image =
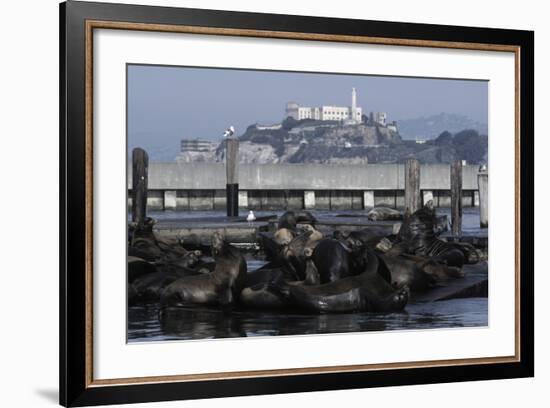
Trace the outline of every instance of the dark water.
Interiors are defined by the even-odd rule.
[[[487,326],[488,298],[470,298],[426,303],[408,304],[404,312],[387,314],[365,313],[316,315],[282,314],[267,312],[235,311],[225,313],[215,309],[193,308],[176,308],[164,310],[161,314],[157,305],[130,307],[129,312],[128,342],[133,342],[241,337],[356,332],[413,329],[426,329]]]
[[[317,315],[265,312],[235,309],[230,312],[213,309],[192,307],[186,308],[173,308],[161,310],[155,304],[131,307],[128,311],[128,342],[179,340],[239,337],[356,332],[392,330],[408,330],[488,326],[488,298],[469,298],[434,302],[409,302],[404,311],[399,313],[362,313]],[[213,216],[223,216],[225,212],[159,212],[150,214],[153,218],[162,219]],[[468,232],[479,232],[479,208],[464,208],[463,221],[463,231]],[[317,211],[313,214],[325,216],[363,211]],[[265,262],[254,260],[248,260],[248,270],[252,271],[262,266]],[[256,212],[257,216],[283,213],[277,211]],[[438,214],[450,214],[449,209],[437,209]],[[246,217],[247,212],[241,212],[241,216]]]

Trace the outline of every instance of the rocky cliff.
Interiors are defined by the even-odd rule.
[[[375,163],[401,163],[410,158],[417,158],[423,163],[449,163],[457,159],[465,160],[471,163],[485,163],[487,155],[487,137],[474,130],[463,131],[453,135],[445,131],[437,138],[422,144],[402,139],[399,133],[388,127],[372,124],[344,124],[340,122],[334,122],[306,120],[298,121],[286,119],[280,128],[267,129],[254,125],[249,126],[244,134],[240,136],[239,158],[241,163],[296,163],[358,164]],[[181,152],[177,160],[183,162],[222,162],[224,157],[224,145],[222,141],[216,148],[206,152]]]

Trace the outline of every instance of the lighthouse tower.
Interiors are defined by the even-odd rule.
[[[354,88],[352,88],[352,96],[351,113],[351,117],[350,119],[355,122],[356,120],[357,122],[357,112],[356,93],[356,89]]]

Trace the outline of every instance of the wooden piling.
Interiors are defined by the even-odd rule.
[[[405,210],[408,210],[412,214],[420,208],[421,204],[420,181],[420,164],[418,160],[414,159],[406,160],[405,167],[405,176],[404,180],[405,184]]]
[[[138,227],[143,227],[146,216],[147,204],[148,182],[148,163],[149,161],[147,152],[141,148],[135,148],[132,152],[132,221],[137,223]]]
[[[480,228],[488,228],[488,173],[485,171],[481,171],[478,175],[479,204],[480,220]]]
[[[451,218],[452,232],[454,236],[458,236],[462,235],[462,160],[457,160],[451,164],[450,178],[451,188]]]
[[[238,158],[239,140],[236,138],[228,138],[226,141],[226,178],[227,216],[234,217],[238,216],[239,201],[238,196],[239,187],[238,184]]]

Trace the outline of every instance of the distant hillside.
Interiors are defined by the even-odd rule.
[[[239,162],[244,163],[269,164],[276,163],[291,163],[295,164],[308,163],[343,164],[391,163],[403,163],[406,159],[414,158],[428,164],[450,163],[456,160],[464,160],[472,164],[484,164],[487,160],[488,142],[486,134],[480,134],[476,129],[461,129],[457,132],[443,131],[427,141],[403,140],[400,134],[391,127],[368,122],[353,124],[347,124],[340,122],[316,121],[307,119],[299,121],[288,118],[279,124],[271,126],[250,125],[239,138]],[[220,141],[218,145],[214,144],[209,149],[180,152],[176,160],[183,163],[196,162],[224,162],[224,142]]]
[[[399,132],[403,139],[412,140],[410,139],[427,140],[434,139],[440,134],[445,131],[455,133],[467,129],[472,129],[481,134],[488,134],[488,129],[487,124],[475,121],[465,116],[455,114],[441,113],[433,116],[401,120],[398,121]]]
[[[368,162],[367,148],[372,147],[393,145],[402,143],[401,138],[397,132],[387,127],[364,123],[354,124],[346,124],[339,122],[304,120],[298,121],[288,118],[281,125],[279,129],[263,129],[253,125],[249,126],[246,131],[240,138],[240,162],[257,163],[299,163],[364,164]]]

